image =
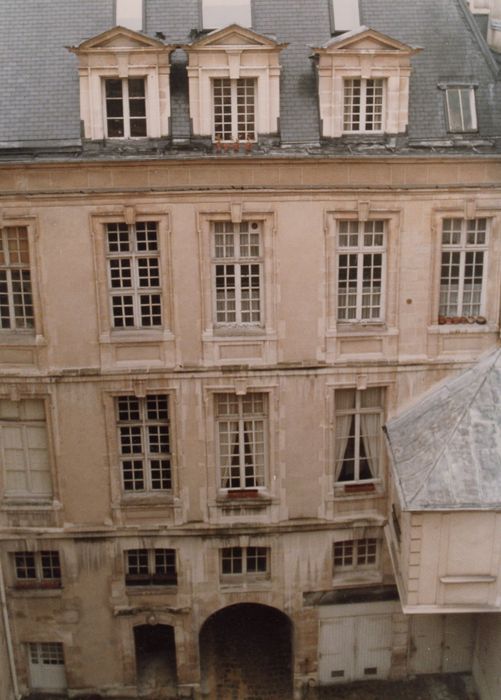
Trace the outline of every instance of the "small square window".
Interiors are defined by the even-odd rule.
[[[49,550],[45,550],[40,552],[14,552],[14,565],[16,577],[16,587],[23,588],[59,588],[61,585],[61,568],[59,554],[57,551]]]
[[[446,90],[446,104],[448,123],[448,130],[451,132],[469,132],[477,130],[477,117],[475,95],[474,87],[448,87]]]
[[[266,547],[260,547],[250,546],[248,547],[228,547],[220,550],[220,570],[222,579],[234,581],[238,579],[264,579],[269,578],[269,556],[270,550]]]
[[[166,549],[161,548],[152,550],[142,549],[129,550],[125,552],[125,566],[126,570],[125,579],[126,586],[175,586],[177,582],[176,553],[175,549]]]
[[[243,27],[250,27],[252,23],[251,12],[251,0],[231,0],[231,4],[224,0],[202,0],[202,20],[204,29],[218,29],[233,24],[237,24]]]
[[[378,540],[375,538],[367,538],[363,539],[339,541],[334,544],[333,551],[333,560],[334,570],[343,570],[368,569],[376,567],[378,559]]]

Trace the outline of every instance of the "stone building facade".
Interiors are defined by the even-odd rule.
[[[499,549],[499,497],[479,514],[463,508],[459,516],[471,549],[462,576],[489,576],[489,595],[464,594],[459,606],[416,596],[408,610],[392,545],[393,512],[419,526],[423,518],[400,501],[382,429],[444,379],[450,382],[499,345],[501,266],[501,92],[496,61],[462,0],[391,3],[386,0],[349,2],[257,0],[227,8],[221,23],[215,2],[144,0],[133,23],[112,0],[56,0],[50,3],[5,1],[2,50],[8,59],[0,84],[20,87],[0,116],[0,450],[0,557],[5,601],[5,666],[12,664],[16,692],[100,693],[108,697],[155,693],[164,697],[301,697],[317,685],[436,672],[474,672],[483,700],[497,699],[501,557]],[[416,573],[447,540],[432,536],[418,559],[410,525],[401,561]],[[486,514],[496,524],[489,530],[475,525]],[[26,42],[17,42],[15,26],[26,26]],[[474,557],[481,556],[487,570],[476,571]]]

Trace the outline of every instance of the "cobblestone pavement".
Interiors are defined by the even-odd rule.
[[[344,686],[331,687],[321,690],[318,696],[318,700],[479,700],[475,692],[471,676],[453,674],[455,675],[437,675],[421,676],[411,680],[401,681],[359,682]]]
[[[378,681],[354,683],[344,686],[339,686],[324,688],[320,690],[312,689],[304,696],[303,700],[480,700],[475,692],[471,676],[459,674],[435,675],[420,676],[414,679],[403,681]],[[66,695],[49,696],[32,694],[25,700],[65,700]],[[79,696],[79,700],[105,700],[98,694]],[[135,700],[158,700],[152,694]],[[254,696],[251,700],[260,700]],[[238,700],[248,700],[246,697]],[[209,700],[218,700],[216,697]],[[291,700],[289,697],[282,700]],[[129,698],[122,700],[134,700]]]

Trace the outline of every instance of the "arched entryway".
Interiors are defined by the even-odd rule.
[[[210,700],[246,700],[250,699],[269,700],[289,700],[292,696],[292,624],[286,615],[275,609],[265,605],[245,603],[230,606],[215,613],[207,619],[201,630],[199,639],[200,647],[202,691]]]
[[[134,636],[137,678],[137,685],[139,694],[145,696],[153,696],[155,700],[173,698],[177,697],[177,678],[175,640],[173,627],[161,624],[147,624],[134,627]]]

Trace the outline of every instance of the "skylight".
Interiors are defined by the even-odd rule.
[[[359,5],[358,0],[332,0],[333,18],[333,31],[337,33],[357,29],[360,25]]]
[[[143,4],[142,0],[116,0],[116,24],[136,31],[141,31],[143,28]]]
[[[202,0],[202,17],[204,29],[216,29],[224,27],[234,23],[244,27],[250,27],[252,23],[251,14],[251,0]]]

